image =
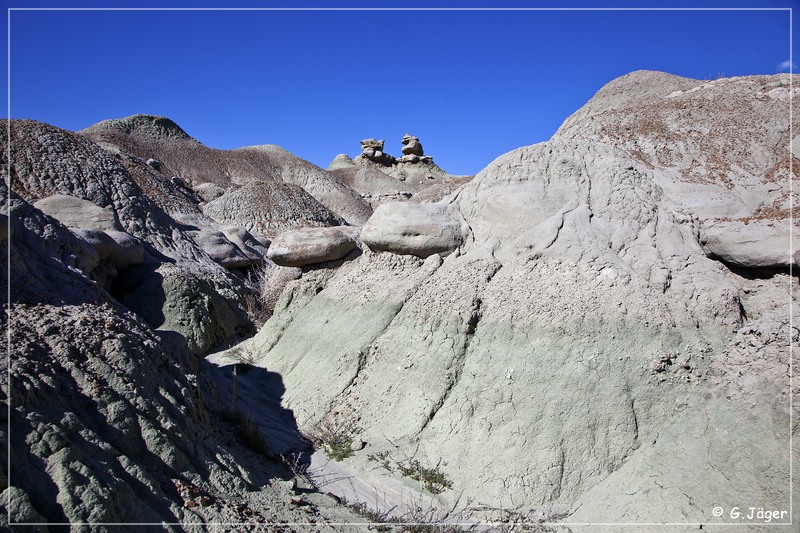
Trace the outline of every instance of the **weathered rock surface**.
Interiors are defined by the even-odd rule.
[[[227,268],[244,268],[253,264],[253,259],[245,255],[236,244],[232,243],[222,231],[214,230],[200,230],[187,233],[192,237],[193,241],[217,263]]]
[[[608,84],[548,142],[511,151],[434,204],[398,203],[380,205],[361,231],[364,251],[332,266],[280,267],[266,259],[282,292],[271,318],[249,346],[257,364],[243,381],[257,417],[267,425],[290,421],[269,444],[298,439],[295,422],[306,432],[325,419],[349,424],[349,450],[368,445],[346,460],[348,471],[372,472],[384,456],[398,485],[428,491],[412,470],[449,482],[431,504],[477,517],[487,509],[511,510],[518,521],[564,520],[572,531],[643,531],[655,523],[758,528],[764,524],[713,516],[712,508],[762,506],[780,511],[800,506],[800,492],[790,490],[790,458],[800,453],[800,387],[788,379],[800,340],[791,320],[800,310],[788,270],[791,252],[771,254],[789,232],[790,198],[788,100],[792,95],[787,75],[702,81],[640,71]],[[225,423],[216,417],[232,376],[215,370],[222,392],[207,387],[187,346],[168,332],[180,331],[196,353],[240,333],[240,280],[213,261],[186,233],[217,230],[218,244],[263,256],[265,245],[280,251],[282,232],[306,225],[305,236],[358,230],[336,226],[345,220],[300,189],[286,184],[259,194],[260,181],[235,183],[235,173],[218,178],[226,193],[200,210],[200,197],[165,177],[179,175],[193,187],[198,181],[172,168],[191,156],[192,139],[170,121],[138,118],[110,128],[141,130],[173,148],[133,155],[110,140],[101,142],[115,154],[62,130],[24,121],[12,121],[11,161],[0,161],[14,188],[3,203],[14,240],[10,249],[11,378],[0,390],[12,408],[10,444],[13,470],[0,475],[6,508],[26,520],[103,520],[305,522],[306,517],[285,503],[290,489],[273,478],[286,472],[273,462],[256,460],[230,441]],[[113,212],[118,230],[70,229],[30,204],[54,194],[69,194]],[[142,262],[111,275],[113,251],[127,237],[142,242]],[[307,257],[329,242],[293,240]],[[282,155],[274,147],[259,147],[249,162]],[[267,204],[292,215],[289,223],[270,218]],[[159,173],[146,165],[146,156],[163,160]],[[385,173],[425,164],[400,161]],[[356,168],[380,168],[356,157]],[[255,230],[273,230],[271,244]],[[9,253],[7,240],[0,240],[0,254]]]
[[[341,259],[357,248],[359,229],[350,227],[332,227],[328,228],[308,228],[284,232],[273,239],[267,254],[269,259],[280,266],[297,267]]]
[[[750,268],[787,266],[792,262],[790,242],[791,220],[767,220],[719,222],[708,221],[700,226],[699,239],[707,254],[733,266]]]
[[[402,153],[405,155],[410,155],[423,156],[424,154],[423,148],[418,138],[407,133],[403,137],[401,141],[403,146],[402,149]]]
[[[107,292],[69,265],[71,252],[85,246],[60,223],[30,205],[5,189],[0,204],[14,228],[14,244],[0,243],[0,252],[9,258],[8,271],[2,268],[2,276],[11,275],[10,308],[3,315],[3,324],[8,328],[11,352],[2,358],[9,376],[0,386],[0,397],[8,406],[10,433],[2,425],[0,437],[8,446],[10,462],[0,465],[1,522],[27,523],[124,524],[158,528],[163,521],[203,529],[205,523],[236,523],[244,529],[280,527],[281,522],[307,523],[309,514],[290,501],[295,495],[286,481],[293,475],[284,466],[233,441],[235,428],[219,416],[227,407],[202,373],[199,360],[185,348],[158,335],[139,318],[110,298]],[[356,523],[363,520],[344,509],[331,507],[332,501],[323,495],[304,495],[304,503],[315,510],[315,528],[339,532],[330,522]]]
[[[229,225],[233,224],[242,226],[250,231],[256,231],[270,237],[291,229],[306,227],[320,227],[345,224],[344,220],[326,208],[299,186],[283,183],[277,183],[269,185],[262,183],[251,183],[243,186],[227,193],[223,196],[206,204],[203,208],[204,214],[221,224]]]
[[[262,183],[264,187],[292,184],[301,187],[329,210],[352,224],[362,224],[371,213],[369,206],[347,187],[338,182],[334,176],[275,145],[265,145],[246,147],[235,150],[216,150],[205,146],[191,137],[175,123],[167,118],[148,115],[135,115],[130,117],[104,121],[78,132],[108,149],[122,150],[144,159],[155,156],[162,164],[161,173],[165,176],[178,176],[193,188],[210,183],[232,192],[242,185]],[[215,189],[208,187],[199,189],[207,202],[216,193]],[[286,206],[289,211],[306,209],[303,205]]]
[[[119,247],[112,255],[112,260],[127,267],[123,276],[113,279],[114,273],[105,268],[94,277],[105,285],[114,282],[114,296],[145,318],[153,328],[173,329],[185,337],[195,352],[203,352],[242,334],[252,327],[241,302],[246,290],[241,281],[216,263],[192,241],[175,220],[145,194],[119,159],[84,137],[34,121],[11,121],[10,161],[6,161],[6,152],[1,155],[3,174],[10,167],[13,191],[28,202],[46,201],[55,195],[59,205],[62,201],[77,203],[63,195],[76,198],[79,205],[85,207],[93,203],[96,212],[111,213],[115,224],[107,232]],[[84,241],[82,254],[90,262],[80,269],[89,275],[100,259],[85,254],[92,246]],[[193,204],[184,198],[171,205],[177,209],[182,206],[191,211]],[[209,325],[217,317],[225,317],[225,325]],[[85,224],[85,218],[65,219],[72,224]],[[145,171],[138,176],[149,184],[152,176]],[[131,161],[127,164],[146,166],[143,161]],[[53,211],[63,217],[66,211],[60,208]],[[4,143],[7,129],[3,128],[0,138]],[[166,304],[176,301],[185,303],[181,305]],[[156,191],[170,190],[155,187]]]
[[[375,251],[386,251],[399,254],[413,255],[424,258],[434,254],[448,254],[457,249],[463,241],[463,232],[462,223],[448,213],[448,207],[446,203],[430,204],[387,203],[380,206],[362,228],[361,237],[362,241]]]
[[[352,168],[356,166],[352,159],[346,154],[338,154],[330,163],[326,170],[329,171],[346,168]]]
[[[712,246],[706,250],[737,265],[788,267],[789,253],[764,253],[767,240],[779,246],[788,239],[791,228],[789,222],[789,146],[791,141],[786,110],[791,93],[788,75],[739,77],[709,81],[694,80],[652,71],[637,71],[606,84],[586,105],[565,121],[554,138],[602,142],[618,148],[653,172],[653,178],[666,195],[708,232]],[[795,224],[800,219],[797,196],[793,199]],[[742,224],[756,223],[750,228],[743,235]],[[755,227],[763,241],[751,238]]]
[[[366,252],[331,273],[313,270],[287,286],[273,316],[254,341],[264,355],[259,364],[282,374],[286,384],[285,405],[296,410],[303,429],[330,414],[359,421],[357,438],[370,443],[371,454],[386,453],[396,460],[413,459],[444,474],[454,485],[435,498],[445,506],[512,508],[531,520],[552,508],[570,509],[572,522],[720,523],[711,513],[713,506],[765,500],[789,508],[788,461],[791,434],[789,397],[799,397],[787,382],[787,357],[798,336],[788,327],[785,292],[792,281],[786,273],[735,275],[700,245],[701,226],[715,217],[765,217],[768,223],[785,219],[788,131],[787,76],[737,78],[709,83],[653,73],[636,73],[610,84],[565,123],[553,140],[502,155],[462,188],[427,209],[457,223],[456,250],[445,258]],[[360,239],[372,249],[400,249],[399,243],[434,233],[445,221],[417,230],[410,227],[425,216],[403,203],[381,205],[363,228]],[[347,462],[366,471],[376,465],[357,455]],[[374,246],[383,229],[392,234],[391,247]],[[685,96],[684,109],[663,100]],[[720,168],[732,170],[720,179],[714,177]],[[764,193],[758,202],[744,191]]]
[[[57,219],[66,226],[74,228],[95,228],[101,230],[114,230],[119,229],[119,225],[115,220],[114,213],[111,209],[99,207],[90,201],[64,194],[55,194],[37,201],[34,206],[49,215]]]
[[[204,202],[209,202],[214,200],[220,197],[225,194],[225,189],[213,183],[204,183],[198,185],[193,188],[197,194],[201,197]]]
[[[389,166],[395,163],[395,158],[392,156],[384,152],[384,140],[377,140],[373,138],[360,140],[362,150],[360,157],[380,165]]]
[[[458,176],[450,175],[433,163],[432,158],[422,154],[422,147],[417,138],[407,134],[403,138],[404,155],[397,159],[374,161],[374,155],[378,150],[382,155],[384,141],[369,139],[362,141],[362,152],[354,160],[345,154],[338,154],[326,169],[336,176],[341,182],[360,194],[374,209],[387,202],[406,201],[424,192],[417,202],[430,202],[437,201],[471,179],[471,176]]]

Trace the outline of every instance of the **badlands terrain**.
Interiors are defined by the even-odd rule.
[[[643,531],[742,530],[797,531],[798,518],[792,524],[791,458],[798,455],[798,388],[790,378],[799,338],[791,234],[799,214],[792,186],[800,143],[789,124],[790,75],[694,80],[659,72],[637,71],[606,84],[546,142],[509,151],[474,176],[450,176],[416,138],[343,140],[344,151],[324,170],[272,144],[220,151],[203,145],[168,118],[145,115],[111,119],[75,133],[26,119],[3,124],[1,250],[9,260],[5,325],[9,333],[1,431],[11,459],[0,466],[4,524],[90,524],[140,524],[139,528],[239,530],[260,525],[282,531],[363,531],[372,523],[427,522],[431,530],[463,528],[550,531]]]

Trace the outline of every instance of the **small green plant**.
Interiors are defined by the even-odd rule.
[[[305,432],[305,436],[317,447],[321,447],[333,460],[340,461],[353,455],[352,443],[359,430],[353,417],[337,413],[330,413]]]
[[[368,454],[367,459],[370,461],[377,462],[383,468],[389,472],[393,472],[394,470],[390,462],[390,455],[389,451],[383,451],[372,454]]]
[[[417,460],[413,459],[406,464],[400,463],[398,467],[402,475],[421,482],[426,489],[433,494],[438,494],[448,489],[452,488],[452,483],[439,468],[439,464],[432,468],[425,467]]]
[[[424,488],[433,494],[439,494],[452,487],[452,483],[440,469],[441,462],[433,467],[426,467],[416,459],[407,459],[400,461],[393,460],[388,451],[384,451],[368,455],[367,460],[377,462],[379,466],[391,473],[398,471],[401,475],[420,482]]]

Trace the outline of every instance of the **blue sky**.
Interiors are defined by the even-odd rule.
[[[475,174],[496,157],[514,148],[547,140],[567,116],[584,104],[604,83],[636,69],[653,69],[699,79],[788,71],[789,51],[789,11],[104,11],[11,11],[10,117],[35,119],[75,131],[104,119],[144,113],[168,116],[201,142],[216,149],[275,143],[324,168],[339,153],[358,155],[360,138],[386,138],[386,152],[400,156],[400,138],[407,132],[419,137],[426,151],[443,169],[456,174]],[[798,7],[793,1],[665,2],[467,2],[437,5],[528,7]],[[4,0],[5,7],[150,7],[228,7],[222,2],[43,2]],[[242,7],[309,6],[432,7],[432,2],[270,2],[250,0],[234,4]]]

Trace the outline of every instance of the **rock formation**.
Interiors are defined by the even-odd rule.
[[[212,184],[234,193],[241,186],[261,183],[266,188],[288,184],[300,187],[328,210],[351,224],[361,225],[371,213],[371,209],[359,196],[328,173],[275,145],[265,145],[246,147],[235,150],[216,150],[205,146],[191,137],[174,122],[166,118],[147,115],[136,115],[120,119],[107,120],[78,132],[110,151],[122,151],[145,159],[155,157],[161,162],[160,171],[164,176],[178,176],[193,188],[206,184]],[[303,212],[306,207],[286,204],[287,211]],[[273,210],[279,206],[272,205],[261,208],[268,211],[276,218],[282,217]]]
[[[386,203],[378,208],[362,230],[361,235],[362,241],[375,251],[385,251],[405,255],[413,255],[424,258],[434,254],[446,255],[459,248],[462,243],[465,230],[460,221],[447,213],[447,205],[441,204]]]
[[[423,148],[418,138],[407,133],[403,137],[401,142],[403,146],[402,151],[403,155],[411,155],[422,156],[424,155]]]
[[[99,530],[122,524],[139,529],[160,528],[162,522],[201,528],[208,523],[236,523],[245,529],[282,527],[281,522],[305,523],[313,518],[315,530],[342,531],[329,523],[357,523],[364,520],[321,494],[298,495],[291,488],[292,473],[273,456],[258,453],[236,441],[230,416],[223,416],[228,407],[197,358],[163,332],[156,332],[73,266],[84,245],[66,227],[4,188],[0,205],[12,230],[13,246],[2,238],[0,251],[10,259],[11,307],[4,316],[12,352],[5,357],[10,378],[2,383],[0,394],[11,418],[0,429],[3,442],[8,445],[10,462],[0,465],[2,496],[0,522],[54,524],[92,524]]]
[[[557,520],[573,531],[620,531],[662,523],[731,527],[730,515],[714,516],[714,506],[800,508],[800,499],[790,486],[790,458],[797,454],[800,387],[788,379],[800,338],[790,319],[799,313],[790,273],[794,207],[788,102],[793,95],[789,75],[697,80],[640,70],[608,83],[546,142],[504,153],[472,179],[441,178],[417,141],[409,135],[402,157],[388,164],[382,141],[369,140],[357,158],[337,156],[327,173],[272,145],[223,152],[207,149],[166,118],[143,116],[101,123],[78,135],[32,121],[12,121],[0,168],[11,187],[0,204],[0,253],[10,254],[10,381],[0,389],[10,409],[11,472],[3,472],[4,503],[17,519],[41,521],[249,522],[275,528],[282,519],[330,530],[329,521],[357,521],[346,509],[329,508],[330,499],[292,484],[276,453],[304,450],[299,432],[318,436],[321,426],[345,450],[347,470],[368,479],[383,469],[398,487],[430,494],[428,505],[479,521],[498,508],[518,522]],[[248,372],[238,377],[258,427],[269,428],[269,450],[259,458],[234,442],[237,422],[226,417],[234,375],[218,354],[203,362],[194,357],[248,332],[245,301],[253,292],[241,271],[259,264],[273,314],[245,349]],[[378,199],[374,213],[360,195]],[[312,503],[318,514],[301,511]]]
[[[384,152],[384,141],[370,138],[361,141],[362,151],[354,160],[345,154],[338,154],[326,169],[334,175],[344,184],[360,194],[362,198],[369,202],[373,209],[387,202],[408,200],[419,192],[436,189],[426,196],[428,201],[441,198],[469,180],[472,176],[460,176],[450,175],[433,163],[432,157],[424,155],[423,148],[417,137],[405,134],[402,139],[403,156],[396,158]]]
[[[790,433],[788,396],[798,397],[785,378],[790,350],[799,348],[796,331],[789,329],[788,272],[762,269],[789,265],[790,250],[770,256],[752,242],[723,232],[711,240],[711,223],[756,222],[780,238],[792,230],[788,223],[788,76],[740,78],[707,82],[639,71],[611,83],[566,122],[551,141],[506,153],[443,201],[418,211],[405,204],[380,205],[360,236],[369,249],[331,274],[315,271],[288,285],[273,317],[255,338],[264,355],[259,364],[282,374],[287,386],[286,405],[297,408],[300,427],[309,427],[332,412],[358,421],[371,454],[411,458],[442,472],[457,488],[437,496],[444,507],[483,505],[514,509],[529,520],[558,510],[574,522],[719,522],[710,509],[723,502],[770,500],[782,508],[789,508],[788,460]],[[457,235],[441,253],[422,253],[411,244],[447,224],[416,225],[428,210],[448,216]],[[348,464],[368,471],[367,454],[356,454]]]
[[[309,265],[339,260],[358,247],[358,228],[340,227],[298,229],[283,233],[273,240],[268,251],[268,258],[278,265],[292,267],[301,267]]]

